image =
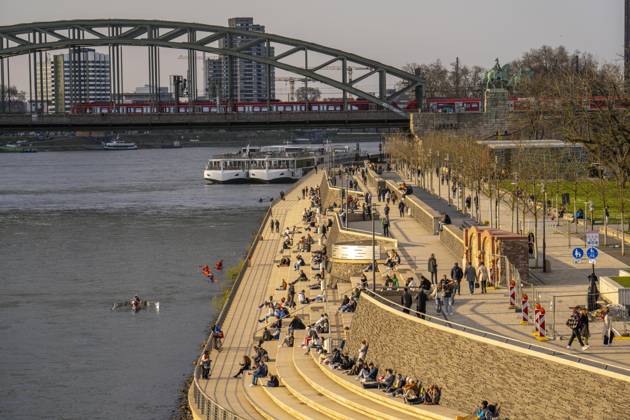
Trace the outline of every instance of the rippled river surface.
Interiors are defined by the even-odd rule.
[[[210,186],[203,184],[202,169],[209,155],[228,150],[220,148],[102,152],[59,152],[28,154],[0,154],[0,418],[11,419],[51,418],[58,419],[168,419],[175,408],[178,392],[206,335],[206,328],[217,313],[216,299],[221,297],[226,281],[210,284],[201,277],[198,265],[223,259],[228,267],[239,262],[268,205],[258,200],[276,196],[288,186],[266,185]],[[160,302],[160,311],[111,312],[112,303],[124,301],[135,294]]]

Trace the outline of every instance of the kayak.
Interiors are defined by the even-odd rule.
[[[112,311],[132,311],[137,312],[143,309],[150,309],[155,308],[155,310],[159,312],[160,306],[160,302],[154,302],[150,301],[142,300],[135,310],[130,301],[127,301],[115,303],[112,307]]]

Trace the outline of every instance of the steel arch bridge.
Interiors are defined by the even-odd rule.
[[[246,31],[228,27],[182,22],[155,20],[106,19],[102,20],[72,20],[29,23],[0,27],[0,57],[3,83],[6,77],[6,61],[12,57],[23,55],[33,56],[33,72],[38,54],[41,63],[41,53],[46,51],[84,47],[109,47],[112,79],[112,96],[122,95],[122,62],[119,50],[123,46],[149,47],[149,86],[159,86],[159,48],[188,50],[188,76],[196,83],[196,52],[203,52],[252,61],[287,71],[302,76],[307,84],[310,79],[343,91],[344,109],[347,109],[347,95],[351,94],[369,101],[385,109],[404,114],[393,102],[404,93],[414,89],[416,99],[422,99],[423,81],[420,77],[382,63],[351,53],[310,42],[267,33]],[[378,93],[372,93],[358,87],[358,83],[372,76],[378,77]],[[348,80],[348,67],[358,65],[370,70],[353,80]],[[340,65],[341,74],[339,80],[322,73],[322,69],[333,64]],[[387,94],[387,78],[400,81],[399,86],[393,93]],[[267,56],[252,54],[252,48],[261,45],[266,46]],[[309,66],[309,54],[324,58],[323,62]],[[246,41],[235,47],[224,47],[232,45],[230,40],[237,37]],[[284,60],[289,59],[293,62],[303,54],[303,65],[290,64]],[[282,48],[282,52],[271,54],[269,53]],[[233,89],[228,86],[228,92],[231,97]],[[38,87],[36,82],[34,88],[37,96]],[[271,84],[268,79],[268,89]]]

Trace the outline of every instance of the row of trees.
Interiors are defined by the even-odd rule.
[[[18,113],[25,112],[27,107],[26,104],[26,95],[24,91],[20,91],[14,86],[6,86],[0,84],[0,112],[7,112]]]
[[[512,75],[523,75],[520,81],[508,87],[511,95],[526,97],[539,93],[538,80],[557,77],[568,72],[579,73],[585,72],[590,73],[617,71],[614,65],[600,65],[591,54],[578,51],[571,53],[563,46],[551,47],[546,45],[536,49],[531,49],[509,63]],[[413,74],[421,75],[425,81],[425,97],[481,97],[484,89],[484,76],[487,68],[475,65],[470,66],[462,63],[457,59],[445,66],[439,59],[429,64],[407,63],[402,69]]]

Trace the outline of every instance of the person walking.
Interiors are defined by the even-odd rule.
[[[390,222],[388,217],[386,215],[382,220],[383,232],[383,234],[385,237],[389,237],[389,226]]]
[[[431,279],[431,283],[437,285],[438,281],[437,273],[438,268],[437,261],[434,254],[432,253],[428,261],[428,271],[430,274]]]
[[[390,210],[390,208],[388,204],[386,204],[384,208],[384,214],[386,217],[389,216]]]
[[[609,308],[605,306],[602,310],[603,322],[603,342],[604,346],[611,346],[613,340],[614,334],[612,328],[612,322],[611,318],[609,314]]]
[[[407,287],[405,287],[403,293],[401,297],[401,304],[406,308],[402,310],[404,313],[409,314],[409,308],[411,307],[412,303],[412,296]]]
[[[210,374],[211,362],[208,351],[204,351],[204,352],[200,361],[200,364],[202,368],[202,378],[205,379],[209,379]]]
[[[447,315],[453,315],[454,293],[455,281],[447,279],[445,274],[443,280],[442,278],[444,299],[443,303],[444,307],[444,313]]]
[[[400,217],[402,218],[404,217],[405,209],[405,204],[403,200],[401,200],[398,205],[399,213],[400,213]]]
[[[459,266],[457,262],[455,262],[451,270],[451,277],[454,281],[455,282],[454,287],[454,294],[457,293],[457,295],[461,295],[461,281],[463,277],[464,274],[462,270]]]
[[[487,293],[487,288],[486,290],[488,279],[489,281],[489,274],[488,270],[485,266],[484,261],[480,262],[479,266],[477,270],[477,279],[480,281],[481,285],[481,294],[483,294]]]
[[[429,280],[423,277],[420,288],[416,297],[416,309],[418,317],[424,319],[424,315],[426,312],[426,303],[430,294],[431,284]]]
[[[477,278],[476,271],[472,265],[470,261],[467,264],[466,269],[464,274],[468,283],[469,287],[470,295],[474,294],[475,287],[475,283]]]
[[[582,350],[585,351],[590,347],[584,344],[581,335],[581,318],[578,307],[575,307],[571,315],[565,324],[571,329],[572,333],[567,346],[566,347],[567,349],[571,349],[571,345],[576,337],[582,348]]]

